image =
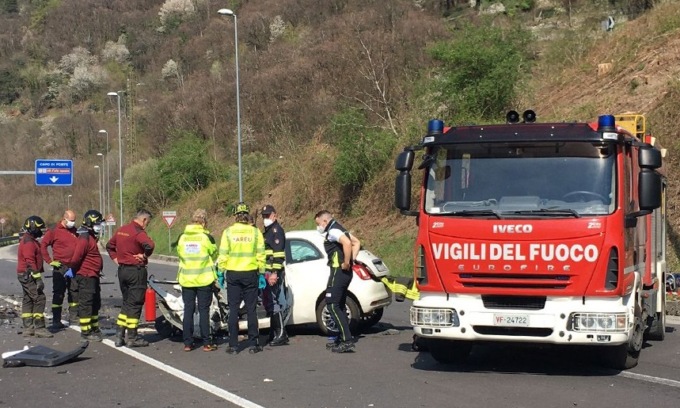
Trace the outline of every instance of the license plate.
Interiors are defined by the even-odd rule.
[[[494,321],[494,325],[497,326],[527,327],[529,326],[529,320],[530,320],[528,315],[514,314],[493,314]]]
[[[374,262],[374,264],[376,268],[379,272],[385,272],[387,271],[387,267],[381,262]]]

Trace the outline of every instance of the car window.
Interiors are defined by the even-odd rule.
[[[285,260],[289,264],[321,259],[323,258],[323,254],[317,249],[315,245],[308,241],[299,239],[289,239],[287,242],[287,248],[290,252]]]

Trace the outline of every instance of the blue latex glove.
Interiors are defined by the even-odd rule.
[[[217,273],[217,277],[218,285],[222,288],[224,288],[226,283],[226,279],[225,275],[223,271],[218,271]]]
[[[73,278],[74,276],[74,274],[71,268],[69,268],[64,275],[67,278]]]
[[[265,277],[263,274],[260,274],[259,276],[258,289],[262,289],[266,288],[267,284]]]

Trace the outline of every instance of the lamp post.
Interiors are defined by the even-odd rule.
[[[105,177],[106,181],[103,185],[102,189],[103,189],[105,213],[107,213],[103,215],[106,217],[109,212],[111,212],[111,208],[110,197],[111,193],[110,188],[110,165],[108,157],[109,149],[109,142],[108,131],[102,129],[97,132],[100,134],[106,134],[106,166]],[[111,234],[111,226],[108,227],[109,237]]]
[[[242,175],[241,152],[241,134],[240,111],[240,102],[239,79],[239,70],[238,47],[237,17],[231,9],[218,9],[218,14],[226,16],[233,16],[234,20],[235,50],[235,62],[236,84],[236,96],[237,118],[237,135],[238,157],[238,172],[239,194],[239,201],[243,202]]]
[[[67,197],[67,209],[70,209],[70,199],[72,196],[72,194],[68,194]]]
[[[99,207],[100,211],[104,211],[102,209],[102,202],[103,198],[102,191],[102,181],[101,174],[102,176],[101,167],[98,165],[93,166],[98,170],[98,179],[99,189],[98,187],[99,193]]]
[[[117,178],[114,182],[114,189],[116,188],[116,184],[119,184],[120,182],[119,178],[118,180]],[[121,218],[118,222],[120,223],[117,225],[122,226],[123,224],[123,222]]]
[[[121,99],[120,94],[124,91],[119,91],[115,92],[108,92],[107,95],[110,96],[117,96],[118,118],[118,130],[119,152],[119,194],[120,206],[119,204],[120,212],[120,221],[122,226],[123,212],[123,178],[122,155],[122,146],[121,123]]]

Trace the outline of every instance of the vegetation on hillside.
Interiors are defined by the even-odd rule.
[[[73,188],[35,188],[25,175],[0,178],[0,191],[7,197],[0,209],[10,222],[5,226],[14,230],[29,211],[56,222],[70,193],[72,207],[83,211],[98,204],[97,153],[108,153],[110,186],[118,186],[118,117],[120,112],[124,165],[124,206],[127,217],[138,207],[179,210],[178,226],[187,220],[182,216],[198,206],[209,208],[214,232],[229,224],[228,210],[238,199],[235,27],[238,33],[242,160],[245,199],[256,207],[268,201],[277,207],[287,228],[312,227],[311,217],[320,207],[332,210],[399,274],[410,273],[413,220],[400,217],[392,208],[392,159],[402,147],[419,139],[429,118],[438,117],[451,124],[502,120],[507,109],[535,108],[541,120],[590,119],[599,113],[632,110],[646,112],[670,154],[672,173],[676,167],[670,122],[676,117],[679,84],[657,78],[651,70],[663,60],[667,78],[673,77],[676,56],[652,52],[680,41],[680,7],[669,2],[655,6],[654,0],[507,0],[504,13],[494,4],[479,0],[473,8],[463,1],[415,0],[374,1],[258,0],[229,1],[219,5],[208,0],[0,0],[0,154],[7,169],[31,170],[36,157],[73,158],[76,170]],[[613,32],[603,32],[599,23],[612,13],[618,22]],[[152,231],[159,241],[166,241],[167,230],[159,219]],[[239,19],[219,15],[215,11],[222,7],[232,7]],[[611,63],[612,70],[601,76],[595,74],[599,63]],[[106,95],[120,90],[120,111],[116,99]],[[678,187],[671,177],[671,189],[675,198]],[[108,131],[108,144],[99,129]],[[671,204],[674,228],[677,213]]]

